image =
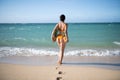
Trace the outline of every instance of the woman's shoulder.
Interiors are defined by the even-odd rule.
[[[65,23],[65,26],[68,27],[68,25],[69,24]]]
[[[68,25],[69,24],[62,22],[58,22],[60,23],[57,23],[59,29],[60,26],[64,26],[67,27]]]
[[[68,24],[64,22],[59,21],[61,22],[58,22],[58,24]]]

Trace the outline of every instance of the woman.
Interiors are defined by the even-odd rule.
[[[55,42],[56,41],[60,49],[60,51],[58,55],[58,64],[62,64],[62,61],[63,59],[65,46],[68,41],[68,35],[67,30],[68,26],[67,25],[64,21],[65,21],[65,15],[62,14],[60,17],[60,22],[56,24],[55,28],[53,29],[52,36],[52,41]]]

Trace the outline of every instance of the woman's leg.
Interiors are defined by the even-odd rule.
[[[60,62],[62,65],[62,62],[64,55],[65,43],[63,39],[62,41],[60,51]]]
[[[63,39],[58,39],[58,45],[60,49],[60,52],[58,56],[59,58],[58,59],[58,63],[61,64],[62,64],[63,57],[64,55],[65,43]]]

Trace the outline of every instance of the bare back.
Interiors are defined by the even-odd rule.
[[[65,23],[61,22],[59,22],[58,25],[58,27],[60,31],[64,31],[65,32],[66,31],[66,27],[67,27]]]

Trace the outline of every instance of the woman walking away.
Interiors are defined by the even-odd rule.
[[[65,46],[68,41],[68,35],[67,31],[68,27],[66,23],[64,22],[65,20],[65,16],[63,13],[60,17],[60,22],[56,24],[56,25],[52,32],[52,36],[51,37],[53,42],[57,42],[57,43],[59,47],[60,51],[58,55],[58,64],[61,65],[62,63],[62,61],[63,59]]]

